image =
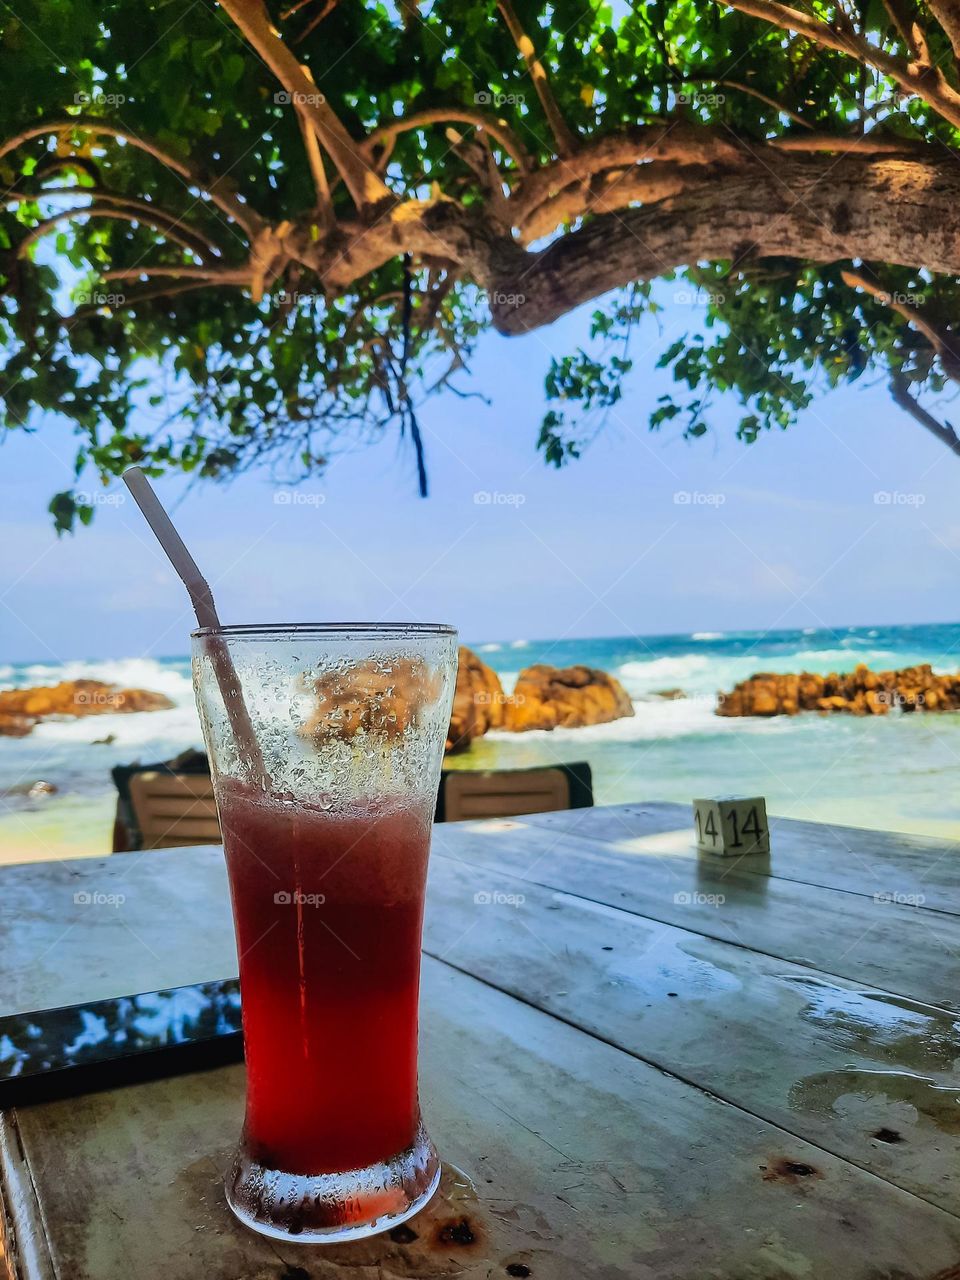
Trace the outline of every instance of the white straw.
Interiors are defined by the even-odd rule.
[[[188,591],[200,626],[219,628],[220,624],[211,590],[190,553],[170,519],[141,468],[134,466],[124,471],[121,477]]]
[[[213,628],[213,633],[208,639],[207,648],[239,752],[247,764],[252,776],[263,789],[268,789],[269,779],[243,697],[239,679],[226,643],[220,633],[220,622],[210,587],[166,512],[141,468],[133,466],[122,473],[123,480],[175,570],[187,588],[200,628]]]

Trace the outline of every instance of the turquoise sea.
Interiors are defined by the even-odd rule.
[[[772,814],[960,838],[960,713],[893,714],[879,719],[811,714],[760,721],[721,719],[713,713],[716,692],[759,670],[827,672],[852,669],[859,661],[881,670],[929,661],[940,673],[960,670],[960,624],[927,625],[550,640],[469,641],[477,653],[498,672],[508,693],[521,668],[539,661],[561,666],[582,662],[615,673],[633,697],[636,716],[604,726],[517,735],[494,733],[448,763],[457,768],[519,767],[562,760],[588,760],[593,768],[597,804],[652,798],[688,802],[695,794],[730,793],[763,794]],[[167,693],[177,706],[168,712],[45,723],[25,739],[0,739],[0,862],[108,852],[114,800],[109,773],[112,764],[163,759],[201,742],[186,657],[0,665],[0,687],[23,687],[83,676]],[[41,779],[56,786],[55,794],[29,796],[30,786]],[[664,689],[682,689],[687,697],[671,702],[654,695]],[[94,742],[113,735],[110,745]]]

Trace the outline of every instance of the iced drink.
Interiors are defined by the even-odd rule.
[[[389,1229],[429,1200],[439,1178],[439,1160],[419,1118],[417,1041],[421,927],[430,831],[455,674],[456,637],[448,627],[309,627],[305,628],[224,628],[195,634],[194,676],[216,790],[237,936],[247,1079],[245,1131],[226,1187],[229,1204],[245,1224],[274,1237],[309,1242],[338,1241]],[[242,696],[258,749],[243,751],[226,699]],[[223,681],[224,650],[235,674]]]
[[[413,1144],[419,1121],[417,1089],[417,1018],[423,897],[430,829],[422,814],[382,805],[341,814],[257,798],[253,793],[225,784],[219,802],[238,943],[248,1081],[246,1131],[251,1150],[264,1165],[304,1174],[340,1172],[382,1161]]]

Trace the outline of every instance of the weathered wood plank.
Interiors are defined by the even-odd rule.
[[[86,859],[4,868],[0,908],[0,1014],[74,1003],[224,977],[236,973],[235,949],[223,853],[219,846],[114,855],[105,859]]]
[[[275,1280],[279,1276],[327,1280],[357,1275],[481,1278],[508,1276],[508,1265],[542,1280],[796,1280],[798,1276],[836,1275],[848,1280],[927,1280],[960,1257],[960,1221],[920,1200],[444,965],[428,961],[425,972],[425,1092],[428,1120],[446,1159],[466,1172],[475,1191],[463,1180],[409,1225],[411,1231],[339,1248],[273,1245],[235,1225],[224,1204],[219,1179],[241,1117],[242,1069],[234,1068],[23,1110],[16,1117],[31,1176],[41,1193],[48,1250],[57,1274],[70,1280],[115,1280],[162,1275],[165,1280]],[[19,1280],[33,1280],[33,1271],[21,1267]]]
[[[58,1280],[52,1265],[43,1224],[43,1215],[27,1158],[21,1142],[16,1117],[0,1114],[0,1195],[2,1199],[2,1212],[0,1216],[0,1260],[4,1280],[18,1280],[22,1276],[30,1276],[32,1280]]]
[[[960,915],[960,842],[770,816],[772,851],[771,859],[745,857],[736,861],[738,870],[863,894],[897,895],[923,907]],[[651,836],[664,835],[663,848],[673,856],[695,856],[690,807],[673,803],[648,802],[525,816],[523,822],[614,844],[628,852],[637,838],[652,844]]]
[[[434,851],[458,857],[490,875],[502,872],[614,906],[657,920],[913,999],[953,1008],[958,1000],[957,959],[960,955],[960,919],[954,916],[875,900],[861,895],[756,874],[730,867],[727,859],[664,852],[657,836],[648,844],[634,840],[629,851],[600,840],[586,839],[518,820],[490,820],[483,823],[440,824],[434,831]]]
[[[831,979],[777,959],[501,874],[487,880],[478,902],[476,869],[434,853],[424,945],[430,953],[645,1060],[873,1172],[951,1212],[960,1214],[960,1119],[955,1068],[960,1059],[960,1025],[955,1014],[838,979]]]

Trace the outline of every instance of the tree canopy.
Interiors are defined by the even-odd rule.
[[[711,428],[711,392],[734,392],[742,405],[738,433],[745,442],[793,423],[818,390],[873,373],[886,379],[896,403],[958,455],[960,440],[937,406],[960,372],[956,323],[960,269],[960,3],[956,0],[844,0],[795,8],[768,0],[639,0],[635,5],[529,0],[270,0],[40,0],[27,11],[20,0],[0,15],[0,319],[4,428],[31,431],[44,411],[68,416],[78,433],[77,477],[92,467],[105,482],[131,463],[218,479],[263,464],[292,481],[320,471],[335,451],[394,429],[409,440],[423,493],[428,483],[416,408],[429,393],[468,394],[464,376],[479,333],[491,326],[505,336],[529,332],[596,298],[589,344],[549,361],[539,447],[554,466],[576,457],[622,394],[638,325],[656,325],[660,281],[694,302],[689,331],[659,352],[675,389],[651,406],[650,427],[699,437]],[[89,519],[93,509],[68,490],[50,503],[58,529]]]

